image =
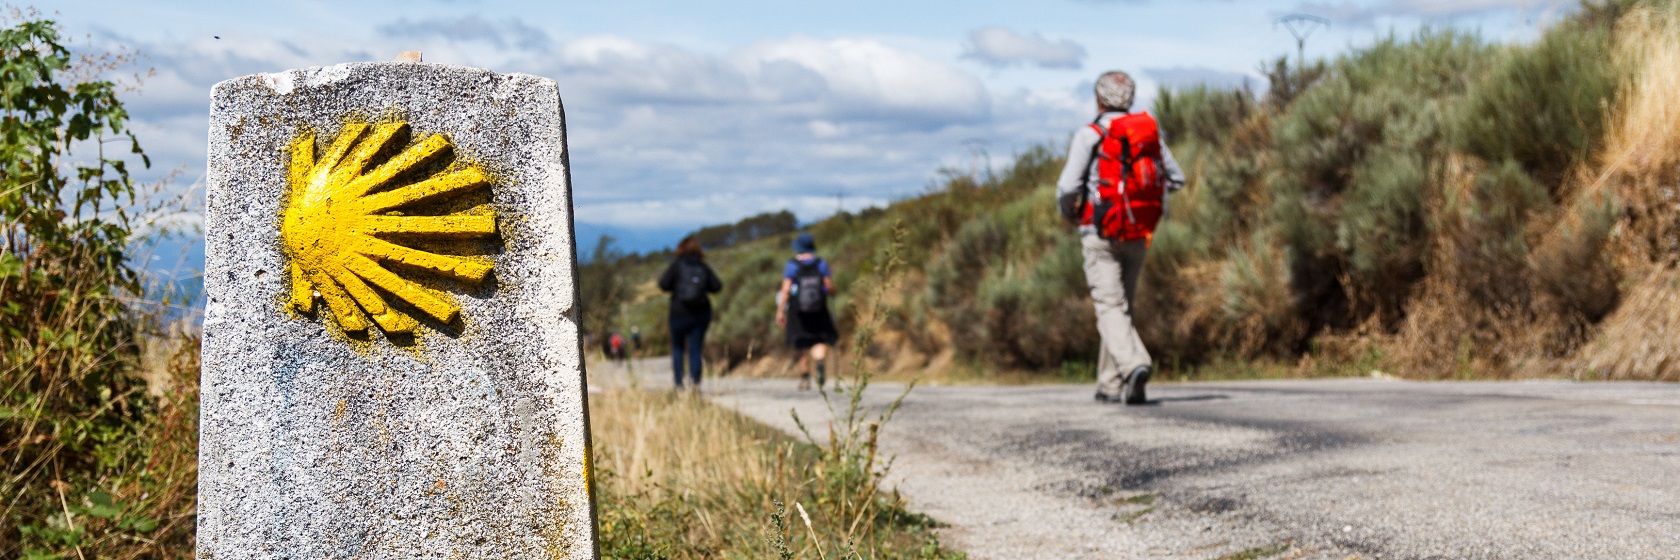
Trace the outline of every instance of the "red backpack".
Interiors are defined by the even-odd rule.
[[[1095,225],[1100,238],[1118,241],[1149,240],[1161,217],[1163,209],[1164,184],[1162,175],[1161,146],[1158,124],[1146,111],[1122,115],[1111,120],[1106,130],[1097,121],[1089,125],[1102,136],[1093,150],[1093,157],[1097,162],[1096,198],[1085,206],[1081,224]],[[1089,167],[1086,173],[1089,180]]]

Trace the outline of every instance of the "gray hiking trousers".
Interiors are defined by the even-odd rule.
[[[1132,303],[1147,248],[1147,242],[1142,240],[1119,243],[1103,239],[1093,233],[1085,233],[1081,239],[1085,274],[1090,287],[1101,340],[1097,374],[1097,391],[1110,396],[1119,396],[1125,375],[1140,366],[1151,365],[1151,358],[1132,322]]]

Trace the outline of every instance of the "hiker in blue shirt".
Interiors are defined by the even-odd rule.
[[[800,233],[791,246],[797,255],[784,266],[784,277],[777,298],[777,326],[785,328],[787,344],[801,354],[800,358],[802,374],[799,389],[808,391],[813,363],[817,374],[817,388],[821,388],[826,380],[826,357],[828,348],[838,340],[838,330],[828,308],[827,298],[835,289],[828,263],[815,256],[816,246],[810,233]]]

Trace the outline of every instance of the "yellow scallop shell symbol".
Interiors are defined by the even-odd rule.
[[[318,154],[313,132],[305,132],[291,144],[289,173],[290,193],[281,225],[281,242],[290,261],[291,290],[288,305],[301,312],[312,312],[317,298],[323,300],[339,326],[346,331],[365,331],[374,322],[386,333],[412,333],[419,321],[391,305],[386,297],[396,297],[437,322],[452,323],[461,309],[447,294],[430,290],[389,269],[426,271],[477,285],[491,272],[491,265],[471,259],[429,252],[405,245],[404,241],[461,240],[496,235],[494,214],[413,215],[401,210],[432,201],[439,201],[489,186],[490,176],[477,165],[454,166],[409,184],[386,189],[398,177],[411,176],[453,150],[450,141],[435,133],[374,167],[375,157],[396,148],[396,139],[408,137],[408,124],[396,123],[380,124],[350,123]]]

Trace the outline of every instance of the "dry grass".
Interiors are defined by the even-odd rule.
[[[0,558],[190,558],[195,527],[199,348],[196,330],[159,328],[166,323],[141,305],[127,303],[127,294],[105,288],[113,283],[107,270],[88,264],[81,251],[70,251],[70,257],[39,266],[46,274],[0,276],[0,325],[8,334],[0,343],[0,456],[4,456],[0,493]],[[0,262],[14,255],[0,249]]]
[[[791,441],[768,428],[700,400],[681,395],[626,389],[590,395],[592,437],[596,443],[594,461],[601,490],[604,541],[625,540],[630,536],[613,532],[638,526],[646,531],[641,537],[650,541],[665,540],[684,543],[688,551],[670,550],[674,557],[705,557],[729,549],[729,538],[743,532],[736,525],[765,526],[776,499],[788,504],[797,496],[792,492],[765,492],[784,483],[787,455],[797,451]],[[662,512],[644,506],[679,505],[693,515],[692,522],[664,528],[651,527]],[[764,541],[748,530],[749,541]]]
[[[1636,62],[1636,77],[1627,85],[1613,115],[1602,162],[1596,172],[1584,175],[1578,196],[1616,200],[1625,212],[1610,241],[1616,265],[1631,286],[1619,307],[1604,320],[1595,339],[1583,349],[1578,358],[1588,376],[1617,379],[1630,378],[1680,380],[1680,320],[1680,286],[1674,269],[1680,252],[1680,7],[1670,5],[1637,9],[1622,20],[1621,55]]]
[[[904,512],[897,494],[883,494],[875,486],[886,467],[864,464],[865,475],[829,450],[796,441],[768,427],[689,395],[624,388],[591,394],[590,405],[602,549],[607,558],[956,558],[962,555],[940,549],[929,519]],[[797,512],[806,511],[809,525]]]
[[[1680,271],[1665,269],[1647,275],[1631,289],[1622,307],[1606,320],[1598,337],[1580,353],[1583,376],[1591,379],[1627,379],[1680,381],[1680,343],[1676,342],[1680,327]]]
[[[1471,188],[1479,171],[1454,162],[1431,214],[1442,217],[1430,274],[1413,297],[1403,329],[1386,344],[1391,355],[1426,377],[1558,375],[1563,368],[1576,378],[1680,379],[1680,346],[1670,334],[1680,328],[1680,301],[1672,269],[1680,250],[1680,98],[1680,8],[1670,3],[1653,3],[1627,13],[1619,23],[1617,55],[1634,69],[1608,114],[1608,131],[1593,162],[1578,169],[1558,190],[1562,204],[1527,219],[1526,236],[1531,248],[1524,266],[1496,276],[1459,257],[1476,249],[1464,242],[1480,242],[1484,238],[1468,226],[1469,216],[1451,211],[1472,198]]]
[[[698,488],[723,488],[775,478],[777,454],[786,452],[793,442],[775,430],[684,394],[624,389],[592,394],[590,401],[592,435],[600,444],[594,457],[597,468],[612,472],[617,489],[629,494],[657,494],[672,490],[688,492]]]
[[[1557,321],[1534,306],[1530,275],[1517,255],[1489,249],[1488,236],[1501,234],[1502,226],[1490,225],[1477,209],[1477,169],[1460,156],[1448,157],[1439,190],[1433,188],[1426,198],[1427,214],[1434,217],[1428,275],[1421,280],[1406,305],[1406,316],[1393,336],[1369,334],[1393,363],[1396,373],[1406,377],[1430,379],[1457,379],[1510,375],[1510,363],[1534,357]]]
[[[1635,77],[1625,86],[1619,103],[1614,108],[1601,162],[1596,172],[1587,175],[1585,195],[1612,195],[1628,206],[1636,223],[1647,231],[1630,232],[1630,241],[1647,243],[1648,258],[1662,253],[1663,248],[1672,249],[1675,217],[1675,180],[1680,177],[1680,103],[1675,103],[1680,95],[1680,7],[1644,7],[1631,13],[1622,20],[1620,55],[1635,62]],[[1651,237],[1660,233],[1670,234],[1667,240]]]

